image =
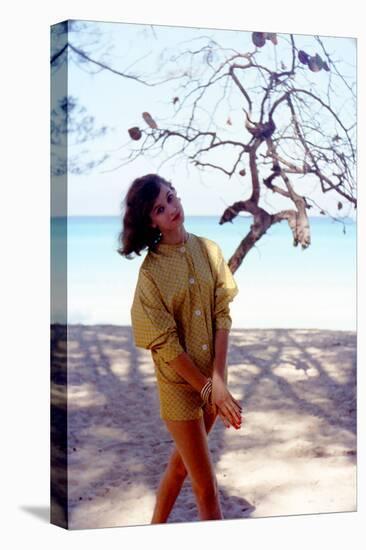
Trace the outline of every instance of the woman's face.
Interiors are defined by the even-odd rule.
[[[176,191],[171,189],[163,183],[160,188],[160,192],[156,200],[150,214],[152,228],[159,228],[160,232],[163,233],[174,230],[184,222],[184,214],[180,199],[176,196]]]

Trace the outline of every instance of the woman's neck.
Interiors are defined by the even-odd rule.
[[[163,233],[159,243],[166,244],[183,244],[186,240],[188,235],[183,225],[182,226],[173,232],[166,232],[164,235]]]

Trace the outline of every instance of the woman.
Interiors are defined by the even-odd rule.
[[[218,414],[227,427],[241,428],[241,405],[227,389],[227,359],[228,340],[231,323],[228,304],[238,292],[237,286],[217,244],[210,240],[187,232],[184,226],[184,210],[172,184],[155,174],[149,174],[135,180],[130,187],[125,198],[125,211],[120,239],[121,247],[118,252],[130,259],[131,252],[140,255],[141,249],[149,249],[140,268],[131,310],[132,329],[136,346],[151,350],[159,392],[160,414],[174,441],[175,445],[159,487],[151,523],[166,522],[188,472],[196,499],[200,519],[222,519],[216,479],[207,443],[207,436]]]

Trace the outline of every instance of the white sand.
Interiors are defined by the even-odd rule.
[[[232,330],[230,337],[229,364],[229,388],[244,407],[244,423],[241,430],[226,429],[219,418],[208,437],[219,485],[222,508],[226,519],[356,510],[356,334],[351,332],[316,330]],[[172,440],[159,416],[156,387],[150,352],[134,348],[130,327],[73,325],[69,327],[68,405],[69,439],[69,494],[70,528],[91,528],[150,524],[156,490],[172,447]],[[168,522],[198,521],[198,515],[192,490],[187,478]]]

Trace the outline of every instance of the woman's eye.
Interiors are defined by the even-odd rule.
[[[169,203],[174,199],[174,195],[172,194],[170,195],[168,195],[167,200]],[[162,212],[164,211],[164,207],[159,207],[157,211],[156,210],[157,214],[163,213]]]

